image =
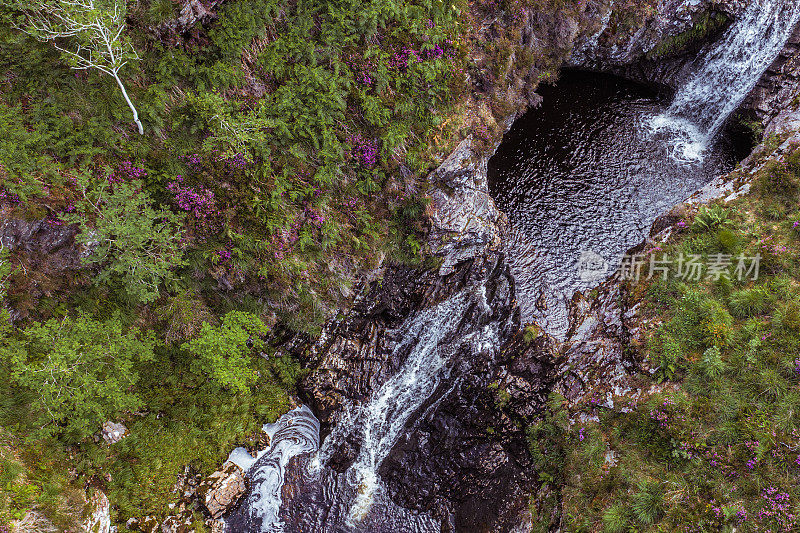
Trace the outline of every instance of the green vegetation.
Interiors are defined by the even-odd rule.
[[[99,284],[118,284],[133,302],[149,303],[158,298],[161,284],[172,278],[172,272],[182,264],[181,233],[180,224],[182,217],[164,208],[154,209],[149,195],[142,190],[142,183],[138,180],[110,184],[105,181],[91,188],[87,175],[83,174],[75,182],[83,199],[77,203],[77,209],[65,215],[64,219],[79,225],[77,241],[90,251],[84,260],[89,263],[98,263],[102,268],[94,280]]]
[[[419,264],[424,258],[428,171],[462,139],[473,132],[478,143],[492,144],[503,131],[495,117],[507,117],[531,85],[519,81],[551,78],[570,48],[569,38],[542,30],[554,42],[519,48],[527,7],[545,18],[574,17],[584,8],[579,0],[336,0],[231,0],[214,7],[214,15],[179,33],[173,29],[182,5],[162,0],[77,2],[5,2],[0,10],[0,211],[30,244],[0,250],[0,428],[9,473],[0,487],[0,527],[33,511],[68,531],[80,517],[57,511],[66,505],[78,513],[81,503],[49,502],[43,495],[91,485],[102,489],[112,501],[115,520],[169,513],[176,478],[188,467],[205,475],[218,467],[232,447],[255,440],[261,425],[287,410],[303,370],[294,358],[275,354],[267,337],[273,328],[313,335],[333,311],[352,297],[355,280],[383,259]],[[111,447],[97,436],[106,419],[126,423],[130,435]],[[89,20],[100,24],[71,31],[68,25]]]
[[[268,329],[258,317],[240,312],[230,312],[223,317],[221,327],[212,327],[207,322],[203,324],[199,336],[183,346],[188,352],[196,357],[195,366],[200,372],[207,370],[222,387],[229,387],[242,392],[249,392],[249,385],[256,381],[257,375],[249,363],[250,350],[260,350],[266,347],[262,339],[268,333]]]
[[[660,43],[646,54],[647,59],[658,59],[667,56],[672,56],[691,52],[696,50],[709,41],[716,35],[723,31],[730,23],[730,18],[723,13],[715,11],[706,11],[698,16],[691,28]]]
[[[130,391],[138,380],[134,365],[152,360],[154,343],[152,336],[144,336],[135,328],[125,331],[119,319],[96,321],[84,315],[75,318],[51,319],[46,322],[33,324],[20,333],[19,338],[7,337],[2,348],[2,357],[10,366],[12,384],[26,389],[32,398],[30,404],[29,421],[36,429],[30,436],[35,437],[58,434],[67,441],[76,442],[92,434],[106,420],[141,407],[141,399]]]
[[[784,163],[770,162],[756,175],[752,194],[729,204],[701,208],[691,224],[684,220],[662,252],[672,256],[698,254],[707,265],[726,255],[732,259],[728,276],[702,275],[696,279],[678,278],[644,280],[631,287],[635,301],[643,301],[643,327],[649,340],[641,355],[655,374],[642,376],[643,389],[660,382],[655,393],[637,400],[618,399],[613,410],[592,404],[579,407],[599,417],[599,422],[576,423],[568,432],[563,503],[569,531],[699,531],[786,532],[800,529],[797,482],[800,471],[800,357],[800,266],[795,259],[799,251],[800,147],[795,147]],[[737,274],[738,257],[762,256],[759,276]],[[607,449],[613,451],[613,459],[604,458]],[[778,220],[771,215],[777,210],[784,214]]]

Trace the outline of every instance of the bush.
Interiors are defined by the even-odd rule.
[[[639,522],[644,525],[650,525],[655,523],[659,520],[663,513],[664,497],[664,489],[660,483],[653,481],[646,480],[638,482],[637,491],[634,495],[631,507],[634,515]]]
[[[713,346],[705,351],[701,359],[701,365],[705,375],[712,379],[715,379],[721,376],[724,371],[726,366],[721,356],[721,352],[718,346]]]
[[[701,323],[702,339],[703,345],[707,347],[722,347],[726,346],[733,331],[733,320],[729,312],[723,308],[722,304],[714,300],[707,300],[703,306],[703,318]]]
[[[629,524],[627,508],[618,504],[613,505],[604,512],[602,517],[603,523],[604,531],[610,533],[622,533],[628,530]]]
[[[740,238],[738,234],[731,230],[726,228],[723,228],[718,231],[716,236],[719,249],[729,254],[733,254],[737,249],[740,242]]]
[[[80,224],[80,232],[75,239],[92,252],[84,258],[86,262],[99,264],[102,270],[96,282],[120,282],[126,294],[135,302],[148,303],[158,298],[161,283],[170,278],[173,269],[183,264],[180,227],[181,217],[163,208],[155,209],[149,195],[142,190],[142,182],[138,180],[118,182],[112,185],[104,180],[91,185],[89,175],[83,174],[77,180],[78,186],[82,190],[85,200],[79,203],[75,212],[65,216],[66,221]]]
[[[776,315],[776,322],[782,327],[796,333],[800,331],[800,304],[795,301],[790,301],[783,304],[779,309]]]
[[[728,222],[728,214],[726,209],[718,205],[714,205],[710,207],[706,206],[702,207],[696,217],[692,227],[694,231],[702,233],[709,232],[720,227]]]
[[[103,422],[141,407],[142,401],[133,389],[139,379],[136,364],[152,360],[155,341],[152,334],[144,334],[136,328],[125,328],[118,318],[100,321],[84,315],[73,318],[53,319],[41,324],[35,323],[24,330],[19,338],[5,338],[1,348],[3,357],[10,361],[13,382],[31,391],[33,399],[28,419],[24,423],[33,425],[31,435],[37,438],[52,435],[60,436],[70,442],[76,442],[100,429]]]
[[[221,325],[217,327],[212,326],[206,322],[201,327],[200,335],[195,339],[183,344],[183,349],[187,350],[196,357],[194,368],[196,372],[210,375],[220,386],[244,392],[249,392],[249,387],[258,377],[249,360],[251,352],[263,349],[265,345],[263,338],[269,331],[266,325],[257,317],[248,313],[234,311],[225,315]]]

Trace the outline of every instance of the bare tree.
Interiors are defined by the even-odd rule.
[[[112,76],[117,83],[125,100],[133,113],[134,122],[138,125],[139,134],[143,134],[143,127],[136,110],[119,75],[119,71],[130,61],[139,60],[139,56],[130,42],[123,35],[125,24],[125,0],[48,0],[18,0],[18,5],[25,13],[25,24],[19,29],[40,40],[52,42],[63,55],[72,68],[84,70],[93,68]]]

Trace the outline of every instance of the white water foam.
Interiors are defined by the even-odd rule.
[[[229,455],[229,460],[242,468],[250,480],[251,489],[247,497],[248,510],[253,523],[260,524],[259,532],[266,533],[275,533],[284,532],[285,526],[278,515],[282,501],[281,495],[287,465],[290,459],[300,454],[317,452],[319,445],[320,424],[309,408],[304,405],[290,411],[282,416],[275,423],[263,425],[263,430],[270,438],[270,447],[254,458],[243,448],[237,448]]]
[[[752,0],[740,19],[731,26],[721,40],[699,56],[687,69],[692,73],[679,89],[669,109],[664,113],[652,118],[649,125],[653,132],[666,131],[672,135],[670,142],[676,160],[688,163],[701,161],[708,146],[725,122],[753,89],[769,66],[774,62],[800,20],[800,3],[796,0]]]
[[[474,303],[476,312],[490,313],[483,284],[462,292],[429,309],[422,311],[408,320],[397,330],[403,332],[402,341],[395,350],[408,353],[403,364],[397,372],[372,394],[370,400],[356,409],[355,413],[339,421],[319,452],[319,460],[312,463],[324,465],[343,437],[352,433],[355,427],[361,445],[359,453],[346,475],[347,483],[356,489],[356,499],[350,503],[347,526],[354,528],[366,517],[375,502],[382,497],[383,489],[378,473],[378,469],[406,428],[411,417],[420,410],[448,375],[447,363],[453,350],[467,343],[480,350],[490,349],[494,346],[490,339],[496,339],[496,325],[486,326],[451,343],[452,337],[462,325],[465,315]],[[435,407],[435,401],[427,409]]]

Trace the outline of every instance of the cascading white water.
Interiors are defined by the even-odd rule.
[[[727,119],[739,106],[783,48],[800,20],[800,2],[796,0],[752,0],[740,19],[731,26],[721,40],[699,56],[687,69],[691,73],[685,83],[681,86],[668,110],[652,119],[651,126],[655,131],[666,130],[672,134],[673,155],[678,159],[689,161],[701,160],[706,149]]]
[[[325,464],[327,456],[339,442],[341,436],[352,432],[355,424],[361,445],[359,454],[346,474],[347,483],[357,488],[357,497],[350,507],[348,525],[353,526],[364,518],[381,488],[377,471],[406,427],[410,417],[420,409],[447,376],[448,352],[467,342],[482,350],[492,347],[490,340],[496,338],[496,325],[491,324],[465,335],[445,348],[444,340],[449,340],[459,328],[471,303],[476,300],[483,313],[489,313],[484,286],[480,285],[475,289],[463,291],[432,308],[421,312],[406,322],[400,329],[404,338],[395,351],[409,351],[403,366],[374,393],[369,401],[360,407],[356,415],[349,421],[341,421],[322,447],[318,464]]]
[[[304,453],[313,453],[318,450],[320,426],[319,422],[308,407],[304,405],[290,411],[282,416],[275,423],[263,425],[263,429],[270,439],[270,447],[254,459],[244,448],[237,448],[230,455],[229,459],[245,471],[250,481],[251,489],[243,506],[247,514],[244,519],[250,532],[278,533],[284,531],[284,526],[278,514],[282,501],[281,495],[287,464],[291,458]]]
[[[443,395],[434,393],[449,377],[449,363],[453,354],[467,346],[475,353],[497,349],[498,325],[490,320],[492,311],[487,302],[485,285],[478,284],[410,317],[396,331],[400,342],[394,349],[394,355],[405,359],[396,373],[373,392],[369,400],[361,405],[346,405],[333,431],[319,449],[319,422],[305,405],[288,413],[273,424],[265,425],[264,430],[271,435],[271,448],[255,459],[243,449],[234,450],[229,459],[247,471],[251,489],[246,499],[227,521],[229,533],[278,533],[287,529],[280,516],[286,467],[290,459],[300,454],[316,451],[303,468],[301,475],[311,482],[321,484],[326,510],[325,524],[332,531],[370,531],[372,526],[364,520],[371,510],[379,509],[379,518],[409,532],[432,533],[440,530],[438,521],[426,515],[399,508],[386,498],[378,473],[379,468],[407,427],[411,418],[423,408],[433,409]],[[347,440],[359,442],[359,451],[351,467],[341,475],[335,472],[327,465],[332,456]]]

